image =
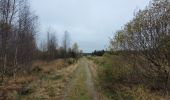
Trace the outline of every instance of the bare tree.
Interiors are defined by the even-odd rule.
[[[35,41],[36,31],[37,21],[38,17],[36,16],[31,12],[29,2],[26,0],[22,1],[24,2],[20,2],[20,4],[18,16],[19,16],[18,21],[19,22],[18,25],[18,30],[17,41],[17,45],[15,51],[16,52],[20,52],[15,54],[15,55],[17,59],[17,62],[22,65],[23,65],[24,68],[21,69],[25,70],[29,70],[29,67],[28,67],[31,63],[33,59],[34,54],[36,47],[36,39]],[[26,56],[28,57],[25,57]]]
[[[0,65],[1,71],[2,81],[5,74],[10,74],[16,73],[17,70],[22,69],[28,70],[29,68],[27,67],[22,67],[24,68],[20,67],[26,65],[28,66],[31,62],[33,57],[34,50],[36,49],[36,42],[35,38],[36,30],[36,26],[37,16],[36,16],[32,13],[30,9],[29,2],[26,0],[0,0],[0,39],[1,43],[0,47],[1,49],[0,56],[1,60],[0,58],[1,67]]]
[[[66,59],[67,55],[68,49],[70,45],[70,39],[68,31],[65,31],[63,39],[63,44],[64,52],[65,52],[64,56]]]
[[[49,29],[47,33],[47,51],[50,58],[51,59],[55,59],[57,55],[57,52],[58,44],[56,36],[56,32]]]
[[[79,53],[79,48],[77,43],[74,43],[72,47],[73,51],[77,54]]]
[[[0,29],[1,40],[0,38],[1,42],[1,63],[2,61],[1,72],[2,70],[1,74],[2,82],[4,79],[4,75],[6,72],[7,68],[8,56],[8,52],[9,48],[8,47],[11,34],[12,30],[12,23],[14,22],[14,18],[17,12],[17,1],[15,0],[0,0],[0,20],[1,24],[0,22],[1,26],[0,24],[1,30]]]

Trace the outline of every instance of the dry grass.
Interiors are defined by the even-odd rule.
[[[21,75],[17,75],[15,78],[15,79],[12,77],[8,77],[7,79],[0,88],[0,95],[4,95],[3,96],[0,100],[14,100],[18,99],[25,100],[38,100],[42,99],[59,100],[63,97],[63,93],[65,89],[65,85],[66,85],[69,78],[69,75],[75,70],[77,66],[75,65],[68,65],[64,60],[60,59],[58,60],[53,61],[49,62],[39,61],[34,62],[33,66],[32,73],[28,75],[28,74],[23,76]],[[23,94],[22,91],[27,92]]]
[[[64,60],[58,60],[50,63],[46,63],[43,67],[42,65],[42,72],[39,76],[41,77],[36,81],[32,82],[33,83],[29,85],[34,88],[34,92],[29,95],[25,96],[22,97],[23,100],[31,100],[44,99],[57,100],[61,100],[64,94],[65,87],[69,78],[69,75],[75,70],[77,66],[76,65],[72,65],[68,66],[68,64],[65,64]],[[67,66],[69,67],[66,67]]]
[[[134,100],[165,100],[165,98],[160,97],[162,96],[157,95],[154,93],[153,93],[149,90],[141,86],[136,86],[138,87],[133,87],[132,89],[128,90],[128,93],[136,99]]]
[[[15,79],[11,78],[9,79],[8,84],[26,84],[31,82],[37,78],[35,75],[27,75],[23,76],[17,76]]]

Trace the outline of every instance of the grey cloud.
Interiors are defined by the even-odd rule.
[[[54,28],[57,32],[57,33],[60,39],[61,38],[65,30],[68,30],[71,36],[72,43],[73,42],[78,42],[78,43],[82,49],[86,52],[90,52],[95,49],[104,49],[106,44],[107,46],[109,41],[109,39],[108,38],[112,36],[114,31],[121,29],[121,25],[122,26],[131,19],[133,18],[133,13],[136,8],[140,8],[143,9],[149,2],[149,0],[31,0],[31,3],[34,9],[40,18],[41,27],[40,28],[42,32],[46,32],[44,31],[50,26]]]

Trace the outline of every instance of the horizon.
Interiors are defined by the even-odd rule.
[[[121,29],[123,25],[133,18],[135,10],[143,9],[149,4],[147,3],[151,0],[139,0],[131,2],[130,1],[132,0],[124,0],[114,1],[108,0],[104,1],[100,0],[101,1],[95,0],[94,1],[88,0],[73,0],[69,1],[63,0],[50,1],[31,0],[31,5],[36,14],[39,16],[40,27],[40,31],[39,32],[41,36],[37,37],[39,42],[45,38],[46,31],[47,31],[49,27],[55,30],[57,34],[56,35],[58,38],[60,45],[61,43],[61,39],[64,33],[64,31],[68,31],[70,33],[71,41],[72,43],[77,42],[80,48],[85,52],[89,53],[94,51],[95,50],[105,50],[109,45],[109,38],[113,37],[116,31]],[[47,4],[49,5],[51,6],[47,6]]]

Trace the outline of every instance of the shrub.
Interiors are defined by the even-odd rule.
[[[75,63],[76,62],[75,59],[71,58],[69,58],[68,60],[67,58],[67,63],[70,65]]]
[[[128,76],[131,74],[132,70],[132,68],[128,65],[130,64],[124,63],[126,62],[122,61],[121,60],[121,57],[119,56],[110,56],[108,55],[104,57],[104,61],[106,61],[102,64],[104,65],[100,67],[99,70],[99,80],[101,84],[102,85],[109,88],[113,86],[112,85],[119,83],[121,83],[127,80]],[[121,63],[120,64],[120,60],[121,62]]]

